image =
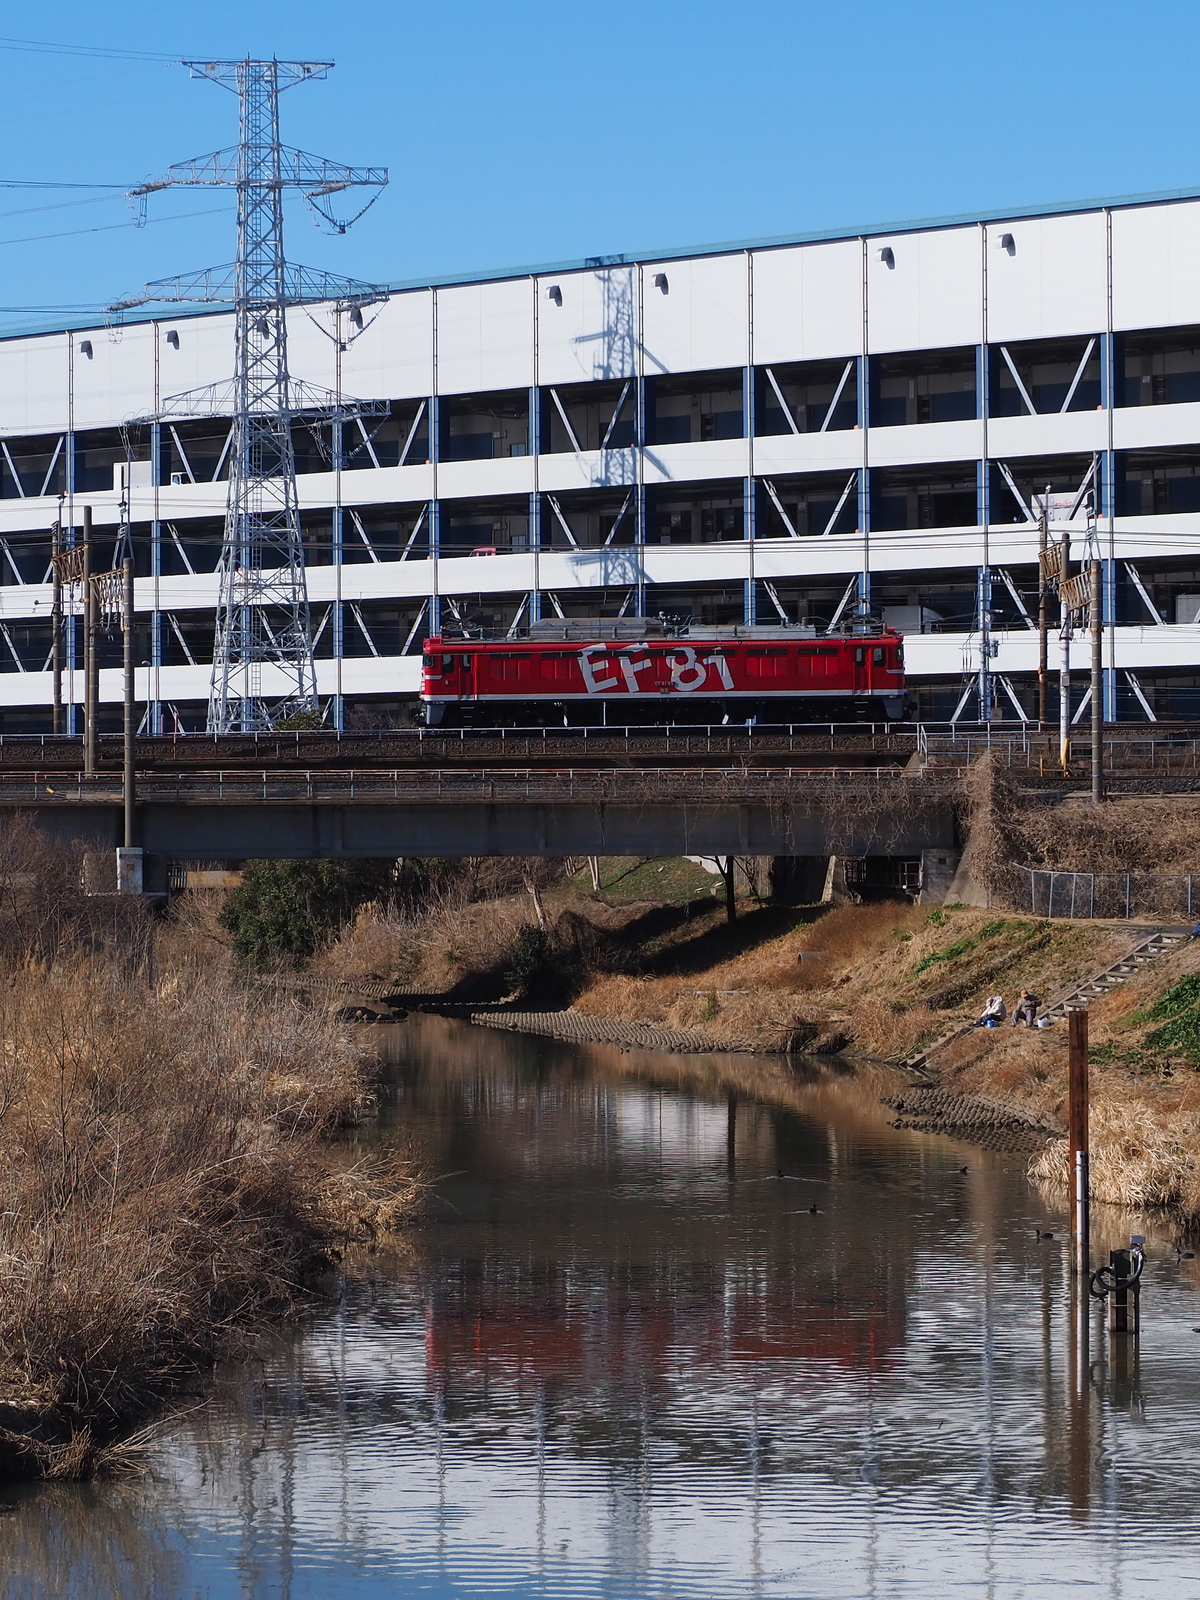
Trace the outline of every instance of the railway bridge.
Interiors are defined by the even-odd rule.
[[[510,855],[736,855],[827,857],[831,854],[918,859],[933,851],[947,858],[955,849],[955,810],[951,787],[907,777],[897,768],[813,772],[804,768],[735,769],[698,767],[616,770],[603,768],[307,771],[238,768],[138,775],[136,818],[146,889],[166,888],[167,863],[273,858]],[[123,792],[119,776],[0,772],[0,808],[27,815],[52,835],[100,851],[117,850],[123,842]]]
[[[987,749],[1021,772],[1025,782],[1066,788],[1058,775],[1056,741],[1029,731],[900,729],[854,727],[469,730],[337,735],[320,731],[256,736],[139,738],[134,749],[136,862],[147,890],[166,888],[170,862],[235,862],[251,858],[357,858],[423,855],[742,855],[826,859],[831,856],[919,861],[943,881],[957,856],[957,782],[966,764]],[[27,815],[52,835],[105,853],[126,842],[121,739],[101,738],[96,772],[84,775],[80,741],[68,737],[8,736],[0,740],[0,810]],[[1152,733],[1112,732],[1104,760],[1118,787],[1200,789],[1200,740],[1195,729],[1157,729]],[[1089,770],[1082,751],[1078,778],[1086,789]]]

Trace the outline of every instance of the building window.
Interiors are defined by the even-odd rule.
[[[660,445],[740,438],[744,435],[743,378],[740,369],[675,377],[661,377],[648,380],[646,387],[646,422],[649,444]]]
[[[783,364],[755,369],[755,430],[759,437],[854,429],[858,419],[857,359],[848,358],[829,361]]]
[[[475,555],[481,561],[492,555],[528,550],[530,533],[529,500],[527,496],[512,496],[497,500],[442,502],[440,553],[447,557]]]
[[[229,477],[232,446],[231,421],[227,418],[181,419],[163,423],[160,432],[160,454],[158,480],[163,486],[222,481]],[[293,428],[293,441],[303,434],[298,459],[307,462],[308,451],[316,449],[308,428],[297,423]]]
[[[991,392],[989,399],[990,416],[1042,415],[1068,411],[1094,410],[1101,405],[1100,361],[1100,336],[1033,341],[992,346],[989,351]]]
[[[744,497],[739,484],[716,483],[690,487],[690,491],[682,485],[657,488],[650,496],[647,542],[671,545],[682,545],[741,540],[744,536]]]
[[[526,389],[503,392],[444,398],[441,403],[439,459],[445,462],[524,456],[529,451],[529,397]]]
[[[990,520],[993,524],[1036,521],[1038,512],[1036,497],[1042,496],[1048,489],[1057,502],[1057,508],[1051,512],[1056,518],[1066,515],[1077,501],[1076,515],[1082,531],[1086,524],[1086,495],[1098,493],[1093,474],[1093,458],[1089,455],[1075,455],[1014,458],[1004,463],[989,462],[990,484]]]
[[[976,376],[976,353],[973,347],[882,355],[871,358],[871,380],[870,423],[879,426],[897,426],[976,419],[978,412]]]
[[[1189,403],[1200,401],[1200,328],[1193,327],[1130,333],[1119,337],[1116,350],[1117,390],[1120,405],[1131,406]]]
[[[342,435],[343,466],[349,470],[424,464],[430,457],[428,400],[392,401],[385,416],[356,418],[343,424]]]
[[[744,621],[744,592],[740,583],[731,585],[693,586],[654,585],[646,589],[645,613],[648,617],[665,619],[674,624],[695,629],[711,626],[741,625]]]
[[[545,388],[540,391],[541,419],[540,448],[546,454],[629,448],[636,443],[636,388],[634,380],[627,380]]]
[[[977,525],[978,521],[977,467],[974,461],[937,467],[925,466],[872,470],[871,475],[871,529],[879,531]]]
[[[546,493],[541,498],[541,543],[543,548],[566,549],[594,549],[615,546],[630,546],[636,542],[636,495],[632,485],[625,489],[570,493]]]
[[[67,455],[65,436],[56,434],[47,436],[6,439],[6,449],[0,456],[0,498],[18,498],[54,495],[65,492]]]
[[[760,480],[757,485],[756,538],[793,538],[855,532],[859,519],[858,472],[841,472],[797,475],[782,475]]]
[[[491,639],[516,636],[528,628],[528,594],[495,594],[480,592],[473,594],[441,597],[441,632],[443,637]]]
[[[1200,452],[1194,446],[1171,450],[1119,452],[1117,458],[1117,514],[1124,516],[1200,512]]]

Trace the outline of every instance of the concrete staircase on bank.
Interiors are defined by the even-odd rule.
[[[1039,1013],[1054,1022],[1062,1021],[1069,1011],[1087,1007],[1091,1002],[1127,981],[1148,964],[1191,938],[1191,931],[1179,929],[1145,931],[1124,956],[1079,984],[1060,992]],[[956,1024],[945,1033],[903,1059],[899,1064],[900,1069],[922,1078],[931,1058],[956,1039],[971,1031],[974,1022]]]
[[[1041,1014],[1056,1022],[1062,1020],[1070,1010],[1085,1008],[1093,1001],[1127,981],[1149,963],[1193,937],[1190,930],[1173,929],[1155,931],[1142,939],[1124,956],[1110,966],[1093,975],[1081,984],[1061,993],[1044,1008]]]

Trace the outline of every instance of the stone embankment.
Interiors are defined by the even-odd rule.
[[[927,1088],[915,1088],[884,1099],[883,1104],[898,1113],[893,1128],[951,1135],[988,1149],[1031,1153],[1042,1148],[1047,1140],[1060,1137],[1065,1131],[1056,1119],[1032,1112],[1029,1106],[1013,1100],[950,1091],[934,1086]]]
[[[611,1044],[625,1048],[687,1054],[732,1053],[764,1053],[764,1047],[750,1040],[718,1039],[700,1030],[670,1028],[646,1023],[586,1015],[571,1009],[543,1011],[462,1008],[461,1013],[450,1007],[437,1007],[447,1013],[460,1014],[472,1024],[531,1034],[574,1043]]]

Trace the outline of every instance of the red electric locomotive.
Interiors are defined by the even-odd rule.
[[[671,631],[649,620],[558,619],[533,625],[526,638],[482,639],[433,637],[425,641],[421,693],[426,723],[525,726],[550,722],[600,724],[831,721],[870,716],[895,720],[905,713],[903,638],[891,630],[830,635],[809,628],[725,626]]]

